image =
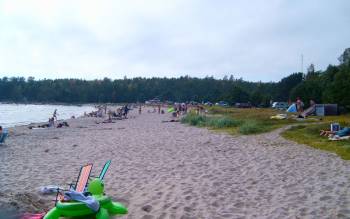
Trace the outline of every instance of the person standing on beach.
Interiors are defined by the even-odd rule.
[[[57,109],[55,109],[53,114],[53,118],[57,121],[57,117],[58,113],[57,114]]]
[[[139,115],[141,115],[142,109],[142,105],[140,103],[139,108]]]
[[[124,109],[124,113],[123,113],[125,118],[127,118],[128,112],[129,110],[128,105],[125,105]]]

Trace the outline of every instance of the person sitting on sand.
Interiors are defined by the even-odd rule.
[[[48,121],[49,123],[49,127],[54,127],[54,117],[48,119],[50,120]]]
[[[35,126],[28,126],[29,129],[38,128],[49,128],[50,126],[50,124],[48,123],[44,124]],[[49,121],[50,123],[50,118]],[[53,121],[53,118],[52,119]]]
[[[68,127],[69,127],[69,124],[68,123],[64,121],[64,122],[58,124],[57,127],[57,128]]]
[[[1,125],[0,128],[0,144],[4,143],[6,138],[8,135],[8,133],[4,130],[3,129]]]
[[[297,97],[296,105],[297,109],[298,114],[299,113],[303,112],[304,103],[302,101],[300,97]]]

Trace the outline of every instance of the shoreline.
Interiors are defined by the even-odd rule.
[[[72,118],[72,116],[79,117],[84,116],[84,111],[89,112],[95,109],[95,106],[91,105],[68,105],[34,104],[10,104],[0,103],[1,110],[4,110],[4,114],[1,115],[0,120],[0,125],[5,128],[14,128],[17,126],[23,126],[48,123],[48,119],[57,106],[58,112],[58,120],[64,120]]]

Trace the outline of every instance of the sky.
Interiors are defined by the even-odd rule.
[[[350,47],[350,0],[217,0],[94,0],[0,0],[0,77],[26,77],[33,76],[37,79],[50,78],[64,78],[101,79],[105,77],[114,79],[126,77],[178,77],[182,76],[201,77],[212,76],[218,79],[228,75],[250,81],[277,81],[289,74],[302,71],[301,57],[303,53],[304,72],[312,62],[317,70],[323,70],[330,64],[338,64],[338,58],[345,49]]]

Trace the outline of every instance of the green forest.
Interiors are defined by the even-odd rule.
[[[195,101],[199,102],[206,101],[215,102],[223,100],[231,104],[239,102],[249,102],[256,106],[269,106],[270,100],[277,101],[283,101],[294,100],[299,96],[306,104],[311,98],[318,103],[337,103],[345,109],[350,109],[350,47],[343,52],[339,58],[339,65],[329,65],[325,71],[315,71],[313,64],[309,66],[306,74],[300,73],[294,73],[282,79],[278,82],[249,82],[241,79],[237,79],[232,76],[226,76],[222,79],[215,79],[212,77],[200,78],[196,78],[188,76],[177,78],[138,78],[128,79],[128,78],[113,80],[106,78],[102,80],[62,79],[50,79],[36,80],[32,77],[27,78],[19,77],[4,77],[0,79],[0,102],[15,102],[28,103],[32,102],[59,103],[97,103],[102,102],[106,103],[125,102],[142,102],[157,97],[164,101]]]

